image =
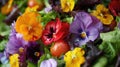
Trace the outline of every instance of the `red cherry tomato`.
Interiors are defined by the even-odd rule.
[[[70,47],[67,42],[63,41],[64,40],[60,40],[56,42],[55,43],[50,49],[50,53],[51,51],[52,56],[59,57],[61,57],[59,56],[65,53],[70,50]]]

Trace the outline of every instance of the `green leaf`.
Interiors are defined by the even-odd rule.
[[[42,18],[42,22],[44,26],[50,21],[51,21],[51,20],[56,18],[57,14],[55,11],[52,11],[46,14],[44,11],[40,11],[42,12],[39,12],[42,17],[40,18]]]
[[[105,56],[107,57],[110,62],[111,62],[120,51],[120,44],[119,46],[120,42],[120,30],[115,30],[107,33],[103,33],[99,36],[101,37],[103,41],[101,45],[98,47],[105,52]]]
[[[0,51],[3,51],[5,48],[5,46],[7,42],[7,40],[4,40],[0,41]]]
[[[40,60],[38,60],[38,67],[40,67],[41,62],[44,60],[45,60],[46,56],[44,55],[43,54],[40,58]]]
[[[6,63],[8,64],[1,64],[0,67],[10,67],[10,64]]]
[[[10,32],[10,26],[7,26],[4,22],[0,22],[0,35],[4,36],[8,36]]]
[[[92,66],[94,67],[106,67],[107,63],[107,58],[106,57],[102,57],[100,58],[99,58],[97,62]]]
[[[120,17],[118,15],[116,18],[116,22],[120,22]]]
[[[29,61],[26,62],[28,62],[28,66],[26,67],[37,67],[37,65]]]

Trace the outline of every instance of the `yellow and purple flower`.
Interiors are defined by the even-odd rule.
[[[85,44],[89,41],[94,41],[99,35],[99,33],[102,29],[102,23],[96,18],[92,16],[85,12],[81,12],[77,13],[75,17],[73,22],[71,23],[70,27],[70,31],[72,35],[71,40],[72,43],[76,46],[80,46]]]

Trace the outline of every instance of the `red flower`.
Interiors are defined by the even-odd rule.
[[[57,41],[57,40],[65,38],[68,34],[69,32],[69,23],[61,22],[59,18],[55,18],[57,19],[55,21],[51,21],[46,24],[48,25],[46,25],[44,30],[43,31],[42,38],[41,38],[43,43],[46,45],[48,45],[52,43],[53,42]]]
[[[112,12],[114,16],[116,16],[120,15],[120,0],[111,0],[110,5],[109,3],[109,8],[111,12]]]

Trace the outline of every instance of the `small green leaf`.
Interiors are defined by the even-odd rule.
[[[44,60],[45,60],[46,56],[44,55],[43,54],[40,58],[40,60],[38,60],[38,67],[40,67],[41,62]]]
[[[28,62],[28,66],[26,67],[37,67],[37,65],[29,61],[26,62]]]

